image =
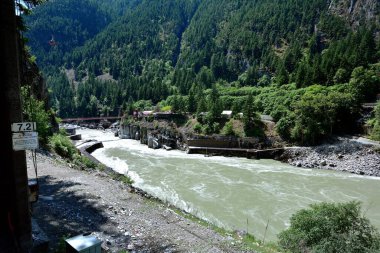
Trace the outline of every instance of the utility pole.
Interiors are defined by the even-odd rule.
[[[16,25],[15,4],[14,0],[1,0],[0,7],[0,134],[1,136],[0,149],[0,252],[29,252],[32,243],[31,230],[31,221],[28,197],[28,180],[27,175],[25,151],[13,151],[12,144],[12,140],[11,123],[22,122],[22,110],[20,94],[20,74],[18,37]]]

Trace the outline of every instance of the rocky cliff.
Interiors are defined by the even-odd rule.
[[[380,23],[380,0],[330,0],[329,11],[332,14],[338,15],[348,22],[351,27],[355,29],[362,25],[372,23],[377,24],[378,28]]]

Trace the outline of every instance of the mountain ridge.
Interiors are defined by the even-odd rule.
[[[189,113],[212,111],[212,118],[200,119],[206,133],[220,130],[213,121],[221,108],[241,112],[250,95],[251,109],[260,113],[269,114],[275,119],[278,133],[284,138],[303,142],[307,139],[311,143],[316,142],[318,136],[358,131],[361,111],[360,104],[367,101],[374,101],[379,90],[380,40],[378,34],[380,27],[378,21],[380,10],[377,0],[337,1],[317,0],[313,1],[293,0],[289,1],[271,0],[195,0],[191,1],[179,0],[137,0],[130,3],[124,11],[108,11],[104,13],[119,13],[81,45],[72,45],[70,50],[60,51],[60,46],[52,48],[40,56],[36,48],[37,59],[50,59],[49,65],[40,64],[51,88],[52,106],[61,117],[119,114],[119,107],[129,114],[135,108],[169,108]],[[37,13],[36,17],[30,17],[31,21],[38,19],[48,22],[49,12]],[[69,81],[63,69],[70,70],[74,77]],[[32,36],[39,31],[31,29],[30,40],[40,39]],[[69,6],[76,4],[69,0],[61,0]],[[328,118],[321,112],[327,110],[331,114]],[[114,79],[118,82],[106,81]]]

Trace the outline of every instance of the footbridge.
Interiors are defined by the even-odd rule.
[[[74,122],[89,121],[93,121],[110,120],[119,120],[121,119],[120,115],[119,117],[114,116],[116,117],[91,117],[75,118],[66,118],[62,119],[62,122]]]

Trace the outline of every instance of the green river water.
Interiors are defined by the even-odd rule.
[[[297,168],[272,160],[250,160],[245,158],[207,157],[200,155],[189,155],[180,151],[153,150],[135,140],[121,140],[115,137],[110,133],[93,130],[78,130],[83,139],[95,139],[103,141],[104,148],[96,151],[92,154],[102,162],[119,172],[127,174],[135,181],[135,186],[155,196],[214,224],[232,230],[247,230],[259,239],[263,239],[267,222],[269,224],[266,236],[266,240],[276,240],[276,235],[288,226],[290,216],[298,210],[306,207],[310,204],[323,201],[338,202],[357,200],[362,202],[365,214],[377,228],[380,228],[380,178],[373,178],[338,172]]]

